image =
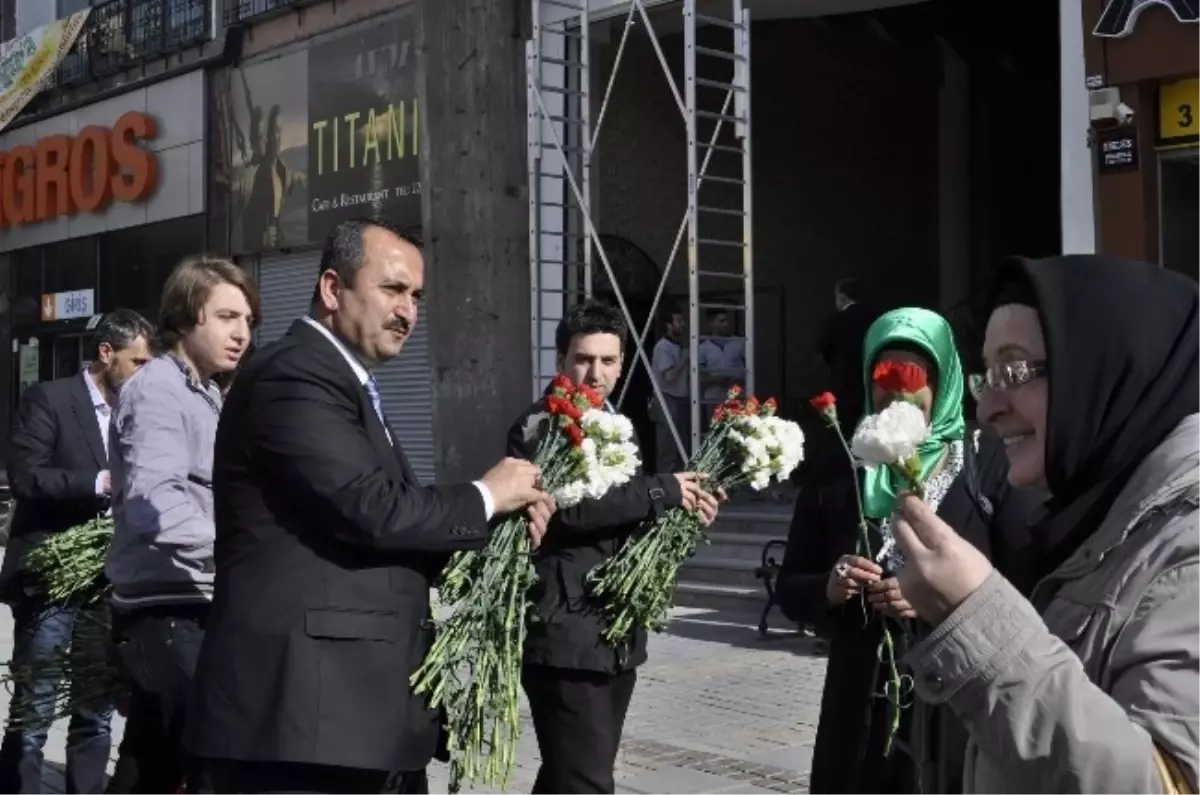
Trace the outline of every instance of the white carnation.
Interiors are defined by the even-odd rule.
[[[929,430],[920,407],[904,401],[896,401],[879,413],[865,417],[855,431],[851,444],[852,453],[864,466],[871,468],[899,463],[912,457],[920,445],[929,437]]]
[[[762,418],[766,429],[773,442],[771,446],[772,458],[772,474],[780,481],[786,480],[804,459],[804,435],[798,424],[775,416]]]
[[[569,483],[554,492],[553,496],[558,507],[561,508],[571,507],[582,501],[586,494],[587,481],[577,480]]]

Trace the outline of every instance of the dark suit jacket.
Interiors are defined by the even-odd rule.
[[[524,653],[524,663],[613,674],[636,667],[646,660],[646,631],[636,630],[630,647],[622,657],[601,638],[608,625],[603,603],[588,594],[587,575],[596,566],[612,557],[642,522],[682,503],[681,488],[673,474],[646,476],[639,471],[628,483],[611,489],[599,499],[583,501],[574,506],[557,510],[533,562],[539,578],[530,595],[537,607],[537,619],[529,624]],[[506,454],[532,460],[534,452],[524,440],[524,426],[529,415],[544,409],[542,400],[530,407],[509,430]]]
[[[436,715],[412,695],[408,681],[432,643],[428,589],[451,551],[483,547],[489,537],[483,499],[473,484],[421,488],[399,447],[391,446],[365,392],[348,363],[328,339],[299,320],[284,338],[258,351],[238,377],[225,403],[217,434],[213,468],[216,530],[214,598],[196,674],[186,742],[190,751],[204,757],[233,760],[298,762],[387,771],[423,769],[433,756],[438,733]]]
[[[25,555],[49,536],[94,519],[104,508],[106,500],[95,496],[97,474],[108,467],[107,456],[90,394],[81,374],[66,378],[33,385],[22,394],[13,441],[14,453],[8,468],[11,493],[17,503],[11,526],[10,539],[0,573],[0,596],[9,603],[23,592],[23,560]]]
[[[836,395],[838,402],[838,412],[844,431],[848,435],[852,434],[863,413],[865,394],[863,372],[863,346],[866,333],[874,322],[882,313],[881,308],[866,302],[856,302],[845,309],[836,312],[827,319],[818,344],[818,350],[830,372],[830,388]]]

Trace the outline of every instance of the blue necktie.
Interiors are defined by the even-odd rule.
[[[365,388],[375,411],[382,425],[387,429],[387,423],[384,415],[378,383],[374,375],[369,373]]]

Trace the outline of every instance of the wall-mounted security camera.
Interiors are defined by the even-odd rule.
[[[1090,119],[1092,126],[1097,129],[1107,129],[1122,125],[1129,125],[1134,123],[1135,117],[1135,110],[1121,100],[1119,87],[1106,87],[1089,91]]]

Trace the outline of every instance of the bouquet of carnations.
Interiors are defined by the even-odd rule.
[[[917,394],[927,386],[927,373],[913,362],[880,362],[873,372],[872,379],[890,401],[880,412],[866,416],[860,422],[849,444],[845,440],[838,419],[835,396],[827,392],[812,399],[811,404],[837,432],[851,466],[869,469],[885,466],[900,474],[919,496],[923,496],[922,468],[918,450],[930,433],[924,414],[918,403]],[[899,729],[901,711],[905,708],[912,689],[911,677],[899,671],[894,638],[886,617],[881,617],[882,634],[877,655],[888,671],[882,695],[891,706],[891,720],[884,751],[888,756],[895,735]],[[881,532],[882,544],[877,552],[873,551],[868,522],[864,514],[857,475],[854,479],[856,489],[859,523],[858,555],[871,560],[881,560],[888,555],[894,543],[890,533]]]
[[[78,608],[70,647],[39,651],[20,663],[9,662],[0,683],[15,695],[8,727],[34,730],[48,728],[53,722],[81,710],[99,711],[111,706],[123,692],[124,686],[111,657],[111,625],[107,606],[103,603],[110,589],[104,576],[105,557],[114,532],[112,518],[100,517],[92,521],[53,535],[26,555],[26,565],[38,591],[51,605]],[[59,686],[49,691],[31,686],[36,682],[57,681]]]
[[[666,626],[668,610],[673,602],[679,568],[706,535],[698,515],[676,507],[651,522],[624,544],[618,554],[593,569],[589,576],[592,593],[603,600],[609,624],[604,634],[605,641],[619,651],[626,650],[633,633],[639,628],[660,631]],[[754,396],[744,401],[740,387],[732,388],[726,401],[715,409],[711,428],[688,469],[705,477],[705,487],[713,493],[747,483],[757,491],[768,486],[772,478],[784,482],[803,459],[804,434],[796,423],[777,417],[774,398],[761,403]]]
[[[416,694],[429,694],[432,708],[444,707],[447,717],[448,747],[451,755],[450,792],[457,792],[463,781],[482,777],[485,783],[505,789],[511,773],[520,726],[518,698],[526,624],[533,609],[527,592],[536,580],[525,518],[513,517],[500,524],[483,550],[455,553],[439,584],[439,600],[449,614],[438,623],[438,635],[423,663],[410,680]],[[533,414],[525,424],[525,440],[536,443],[534,461],[541,470],[543,487],[562,508],[603,496],[610,488],[627,482],[640,465],[631,422],[621,415],[605,412],[600,394],[559,375],[545,401],[545,411]]]

